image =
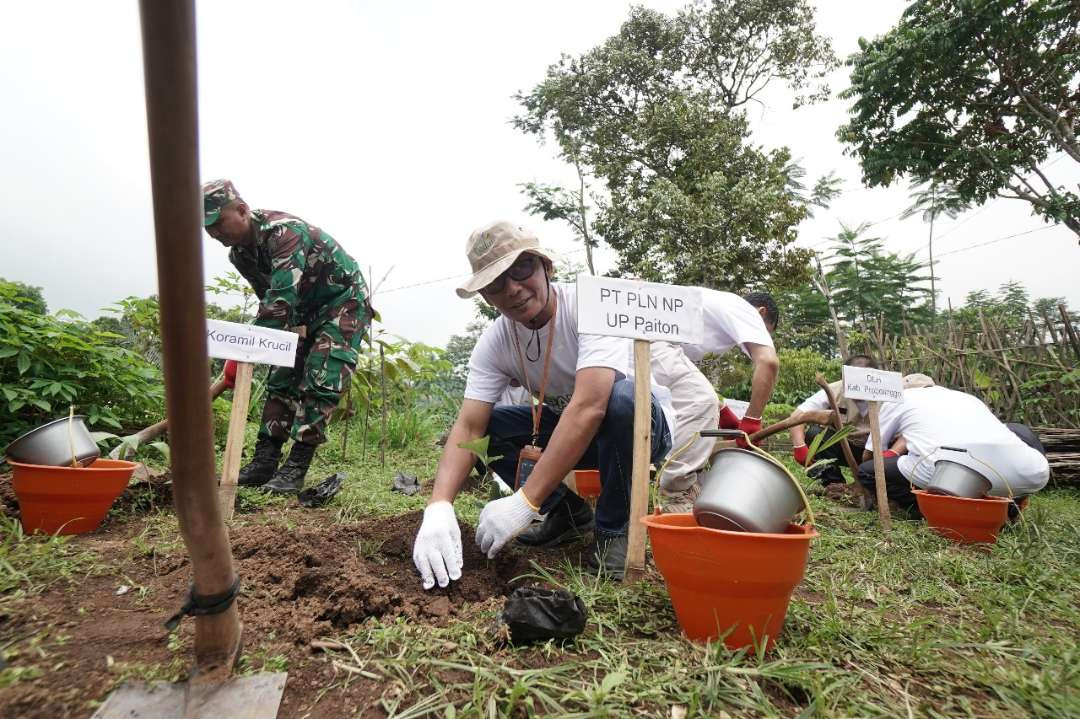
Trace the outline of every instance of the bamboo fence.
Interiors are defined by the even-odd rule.
[[[881,367],[907,374],[917,372],[929,375],[940,385],[970,393],[980,398],[1004,421],[1024,423],[1035,428],[1046,445],[1056,479],[1072,482],[1080,479],[1080,375],[1080,344],[1076,323],[1060,305],[1058,316],[1029,314],[1023,321],[1006,322],[979,312],[977,322],[961,322],[951,317],[939,323],[936,328],[912,326],[905,322],[903,335],[886,333],[880,320],[869,331],[861,350],[880,359]]]

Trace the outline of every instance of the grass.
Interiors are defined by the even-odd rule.
[[[37,534],[32,536],[24,535],[19,520],[0,515],[0,606],[8,600],[39,592],[56,582],[69,581],[97,570],[97,558],[91,553],[80,549],[71,543],[71,536],[58,536]]]
[[[500,597],[469,606],[446,626],[373,620],[333,638],[342,644],[326,651],[338,672],[336,683],[376,682],[381,710],[391,717],[643,716],[690,716],[741,717],[1080,717],[1080,525],[1080,491],[1054,488],[1036,495],[1022,523],[1009,527],[991,548],[961,547],[932,534],[924,523],[898,520],[888,537],[878,527],[875,514],[852,511],[811,495],[820,534],[812,548],[806,576],[791,603],[783,634],[774,649],[763,657],[728,650],[720,643],[698,645],[682,638],[663,583],[648,580],[631,588],[603,581],[568,563],[533,567],[530,580],[565,587],[582,598],[589,611],[587,630],[572,643],[512,647],[501,644],[490,628],[502,605]],[[424,507],[424,495],[409,497],[389,491],[395,470],[415,474],[424,482],[433,476],[439,449],[424,437],[410,449],[388,451],[385,468],[370,444],[364,457],[358,432],[342,457],[339,436],[317,453],[309,482],[343,470],[348,479],[333,503],[336,521],[348,522],[375,515],[392,516]],[[23,537],[11,520],[0,520],[0,597],[31,593],[95,570],[95,558],[62,538]],[[147,517],[130,550],[149,556],[179,541],[174,517],[166,510]],[[241,489],[236,522],[288,521],[292,503]],[[288,669],[286,657],[255,649],[244,657],[241,672]],[[125,675],[171,677],[190,649],[177,644],[172,662],[156,667],[121,667]],[[462,520],[473,523],[486,493],[481,489],[463,495],[455,505]],[[375,558],[380,548],[361,541],[356,551]],[[7,675],[0,682],[29,678]]]
[[[774,650],[763,657],[727,650],[720,642],[704,646],[682,639],[664,586],[656,581],[629,587],[604,582],[570,565],[534,568],[534,580],[568,588],[583,599],[590,612],[587,629],[573,644],[513,648],[499,645],[489,628],[502,605],[499,599],[471,608],[467,616],[441,629],[398,621],[369,623],[351,635],[336,637],[347,646],[335,654],[336,667],[385,684],[381,708],[390,716],[620,716],[628,713],[671,717],[673,707],[685,707],[688,716],[928,717],[1080,716],[1080,607],[1080,492],[1060,489],[1039,493],[1021,524],[1008,528],[991,548],[962,547],[930,533],[924,523],[898,520],[887,537],[877,525],[876,514],[850,511],[820,497],[811,497],[821,536],[813,545],[806,576],[790,606],[784,633]],[[352,465],[355,475],[339,499],[341,521],[372,514],[392,515],[422,506],[424,501],[388,492],[392,471],[406,464],[424,480],[433,470],[438,448],[423,448],[394,456],[385,471],[373,464]],[[458,516],[473,522],[482,491],[458,499]]]

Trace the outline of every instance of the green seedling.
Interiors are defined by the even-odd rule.
[[[108,432],[92,432],[91,436],[97,444],[106,446],[111,440],[119,440],[120,458],[138,454],[140,443],[139,437],[135,434],[122,437]],[[153,448],[162,455],[167,464],[170,460],[170,451],[167,443],[161,440],[148,443],[144,447]]]
[[[490,436],[484,436],[470,441],[458,443],[458,447],[472,452],[481,462],[485,468],[484,480],[490,480],[491,485],[489,499],[494,500],[508,494],[499,483],[494,480],[491,464],[495,461],[502,459],[502,455],[489,457],[487,453],[489,448]]]
[[[849,425],[842,428],[826,438],[826,432],[821,432],[814,437],[808,448],[808,454],[806,462],[807,470],[827,466],[835,460],[829,459],[825,459],[814,462],[814,458],[818,452],[823,451],[835,445],[848,437],[854,428]]]

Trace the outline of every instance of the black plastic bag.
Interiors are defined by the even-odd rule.
[[[307,489],[302,490],[297,497],[300,504],[305,507],[313,508],[325,505],[339,492],[345,477],[345,473],[338,473],[328,477],[319,484]]]
[[[415,494],[420,490],[420,484],[417,477],[400,471],[395,474],[392,487],[392,491],[400,492],[408,496]]]
[[[585,629],[587,612],[582,600],[568,591],[533,586],[516,588],[507,599],[499,621],[509,633],[510,641],[516,644],[553,639],[570,639],[581,633]]]

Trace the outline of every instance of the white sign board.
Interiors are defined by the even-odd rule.
[[[749,402],[735,399],[725,398],[723,404],[729,408],[735,416],[741,420],[745,415],[749,406]]]
[[[242,362],[274,365],[291,367],[295,365],[298,335],[291,332],[211,319],[206,319],[208,352],[211,358],[231,359]]]
[[[577,279],[578,333],[624,337],[643,340],[698,344],[702,342],[703,329],[701,292],[698,288],[593,276],[580,273]]]
[[[867,368],[852,367],[844,365],[843,370],[844,395],[847,399],[876,401],[881,402],[900,402],[903,398],[903,390],[902,377],[901,373]]]

